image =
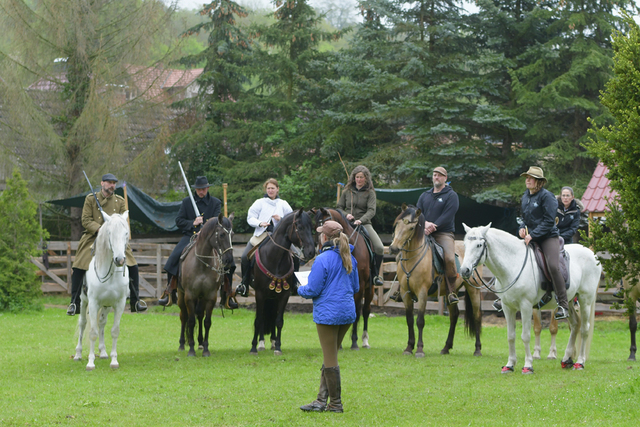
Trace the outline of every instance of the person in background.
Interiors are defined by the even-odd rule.
[[[101,189],[94,198],[93,192],[87,195],[84,202],[81,219],[84,231],[79,243],[72,269],[73,269],[71,280],[72,284],[71,297],[71,302],[67,310],[67,315],[73,316],[80,311],[81,297],[81,292],[85,275],[93,256],[91,250],[104,219],[96,201],[96,197],[103,211],[109,215],[116,214],[122,214],[126,211],[124,198],[115,194],[115,189],[118,179],[112,173],[106,173],[101,180]],[[126,251],[126,264],[129,270],[130,308],[132,312],[144,312],[147,308],[145,302],[139,299],[139,275],[138,266],[132,252],[131,247],[127,244]]]
[[[338,360],[338,350],[345,335],[356,318],[354,296],[359,290],[357,263],[352,254],[353,248],[339,223],[329,220],[317,228],[322,246],[320,254],[316,258],[308,278],[308,284],[298,287],[298,296],[313,300],[313,319],[316,324],[317,331],[323,354],[319,392],[315,401],[300,407],[304,411],[317,411],[343,412],[341,397],[341,378]]]
[[[376,269],[378,273],[373,280],[375,286],[380,286],[384,285],[381,271],[384,253],[384,247],[382,242],[372,225],[371,222],[376,213],[376,194],[373,185],[370,171],[364,165],[359,165],[354,168],[344,189],[337,204],[337,208],[346,212],[346,219],[350,221],[355,225],[362,225],[366,230],[371,242],[375,256]]]
[[[221,211],[222,202],[209,194],[209,184],[207,178],[203,176],[198,176],[193,186],[194,190],[193,198],[200,214],[197,217],[190,197],[183,198],[176,220],[176,225],[183,235],[181,239],[175,247],[164,266],[168,279],[167,287],[162,297],[158,302],[159,305],[168,306],[177,302],[177,278],[179,271],[180,258],[184,249],[189,243],[194,235],[198,233],[206,221],[218,217]],[[237,304],[230,296],[230,289],[235,265],[233,265],[225,280],[228,281],[228,286],[221,286],[221,305],[230,309],[238,308]],[[229,292],[225,291],[225,287],[229,287]]]
[[[584,205],[578,200],[574,198],[574,193],[572,187],[564,186],[561,191],[561,196],[556,199],[558,199],[557,218],[557,225],[560,237],[564,239],[564,244],[569,244],[573,242],[573,238],[577,231],[580,221],[581,212],[584,208]]]
[[[244,297],[248,296],[250,287],[252,280],[252,272],[251,261],[247,258],[251,249],[261,243],[277,225],[283,217],[292,212],[290,205],[284,200],[279,198],[279,185],[277,180],[273,178],[269,178],[263,185],[265,193],[263,197],[255,201],[249,209],[247,217],[247,222],[250,226],[255,228],[253,235],[247,244],[241,258],[241,263],[242,279],[241,283],[236,289],[236,293]],[[294,257],[294,263],[298,262],[296,257]]]

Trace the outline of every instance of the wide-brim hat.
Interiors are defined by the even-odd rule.
[[[108,173],[103,175],[101,180],[104,181],[109,181],[118,182],[118,180],[115,175],[111,173]]]
[[[195,185],[192,185],[192,188],[199,189],[205,188],[209,188],[210,186],[206,177],[202,176],[198,176],[195,181]]]
[[[530,176],[536,179],[538,179],[542,180],[546,182],[548,180],[544,177],[544,173],[543,170],[539,167],[535,166],[531,166],[527,171],[521,174],[521,176]]]
[[[335,237],[339,235],[343,230],[342,225],[335,221],[329,220],[315,230],[319,233],[323,233],[329,237]]]

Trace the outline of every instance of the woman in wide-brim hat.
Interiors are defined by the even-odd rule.
[[[298,288],[299,296],[313,300],[313,319],[317,326],[317,331],[323,354],[319,392],[315,401],[300,408],[304,411],[316,411],[343,412],[341,397],[341,379],[338,361],[338,350],[347,331],[356,318],[354,295],[359,289],[359,283],[356,260],[351,253],[353,248],[339,223],[330,219],[317,229],[323,246],[312,267],[307,284]]]
[[[554,195],[544,187],[547,181],[541,168],[536,166],[532,166],[526,171],[520,175],[525,177],[526,190],[523,195],[521,204],[523,222],[519,230],[519,235],[527,245],[532,241],[538,243],[544,254],[558,302],[558,310],[555,316],[556,320],[568,317],[568,304],[565,283],[559,268],[559,256],[560,250],[559,233],[556,223],[556,214],[558,203]],[[550,300],[551,296],[548,292],[540,303],[545,306]]]

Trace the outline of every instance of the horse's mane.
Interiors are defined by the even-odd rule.
[[[273,233],[274,235],[280,228],[284,228],[289,226],[292,224],[296,214],[299,210],[295,210],[290,213],[284,216],[281,220],[275,227]],[[312,228],[312,224],[311,219],[309,215],[304,215],[303,211],[299,218],[304,227]]]
[[[414,234],[415,238],[418,243],[422,243],[424,239],[425,220],[424,216],[421,212],[417,219],[417,223]],[[413,205],[409,205],[406,209],[401,212],[395,220],[393,225],[394,229],[398,221],[402,220],[410,216],[410,221],[414,221],[416,218],[417,207]]]
[[[338,213],[341,217],[343,219],[343,223],[352,228],[353,229],[351,222],[346,218],[346,213],[343,211],[339,209],[335,208],[324,207],[323,209],[327,211],[334,211]],[[322,216],[322,212],[319,208],[315,216],[316,222],[319,222]]]
[[[203,227],[201,231],[201,234],[205,236],[209,236],[209,235],[217,225],[218,223],[218,217],[212,217],[204,223]],[[222,226],[228,230],[231,229],[232,224],[231,223],[227,217],[223,217],[223,221]]]

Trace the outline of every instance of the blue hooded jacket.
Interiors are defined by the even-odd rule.
[[[313,264],[307,285],[298,287],[299,296],[313,300],[313,319],[316,324],[331,325],[341,325],[353,323],[356,319],[354,295],[359,289],[359,281],[357,269],[357,263],[352,254],[351,258],[353,267],[351,274],[347,274],[346,270],[342,264],[342,260],[339,253],[339,248],[331,245],[325,245]],[[353,246],[349,244],[352,253]]]

